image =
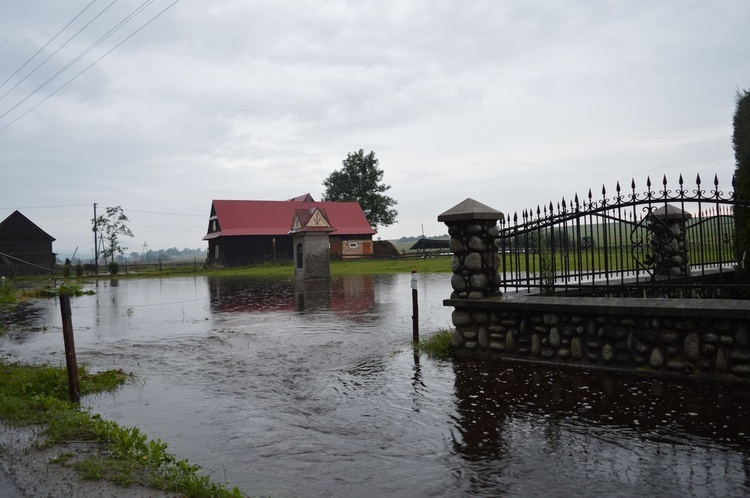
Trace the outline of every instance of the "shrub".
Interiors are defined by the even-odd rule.
[[[108,264],[108,268],[111,276],[112,275],[113,276],[117,274],[119,270],[119,264],[115,261],[113,261]]]

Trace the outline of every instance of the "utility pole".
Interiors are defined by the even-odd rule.
[[[94,253],[95,261],[94,265],[95,269],[95,274],[98,276],[99,271],[98,266],[98,249],[97,242],[98,244],[97,227],[97,215],[96,213],[97,203],[93,203],[94,211],[94,220],[93,224],[94,240]]]
[[[106,247],[105,246],[103,238],[103,234],[100,233],[99,236],[100,237],[99,244],[101,248],[102,248]],[[106,267],[108,265],[107,256],[107,251],[103,249],[102,252],[104,256],[105,261],[104,262]],[[98,266],[98,261],[97,264]]]

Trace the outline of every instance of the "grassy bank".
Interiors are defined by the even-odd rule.
[[[445,360],[450,358],[454,348],[453,345],[453,330],[449,329],[441,329],[434,333],[425,337],[418,343],[414,345],[417,350],[425,353],[430,357],[437,359]]]
[[[205,269],[199,266],[185,265],[169,266],[165,264],[160,267],[137,267],[126,265],[122,265],[118,274],[111,276],[101,273],[98,278],[103,279],[110,279],[179,276],[189,275],[194,276],[228,276],[283,277],[292,278],[295,272],[292,261],[282,261],[239,267],[213,268]],[[368,259],[357,259],[341,261],[330,261],[331,276],[407,273],[415,270],[421,273],[445,273],[451,271],[451,256],[436,256],[424,258]],[[88,276],[70,277],[66,281],[85,281],[96,277]],[[49,276],[42,279],[49,280]]]
[[[189,497],[243,497],[237,488],[231,489],[213,482],[194,465],[185,460],[179,460],[167,451],[167,444],[157,440],[150,440],[136,428],[128,429],[82,409],[68,401],[67,374],[64,368],[49,366],[33,366],[0,361],[0,420],[7,424],[22,425],[38,424],[44,427],[45,445],[91,442],[95,448],[85,459],[72,463],[64,456],[56,460],[56,464],[73,466],[84,479],[105,479],[123,486],[139,484]],[[80,387],[82,395],[114,390],[128,379],[127,375],[118,369],[92,374],[80,367]]]

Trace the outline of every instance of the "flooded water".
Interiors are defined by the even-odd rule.
[[[138,426],[151,437],[168,441],[170,450],[211,472],[214,479],[236,486],[249,495],[282,497],[311,496],[741,496],[750,494],[750,390],[745,388],[647,379],[610,374],[577,372],[522,365],[493,365],[471,360],[438,361],[413,353],[410,344],[412,331],[410,275],[345,277],[302,288],[287,280],[184,278],[99,282],[95,295],[72,299],[77,357],[93,369],[118,368],[136,374],[138,380],[112,394],[84,398],[84,405],[125,426]],[[0,336],[0,355],[18,360],[64,364],[59,303],[53,299],[30,302],[2,318],[17,323]],[[419,283],[420,327],[423,334],[450,326],[451,309],[441,306],[450,293],[450,275],[421,275]]]

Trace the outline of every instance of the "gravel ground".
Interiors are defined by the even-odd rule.
[[[88,443],[76,443],[55,445],[48,448],[40,448],[33,444],[39,440],[40,429],[34,426],[18,427],[10,426],[0,423],[0,498],[106,497],[119,498],[163,498],[175,495],[139,486],[124,488],[105,481],[84,481],[75,470],[50,461],[64,454],[73,454],[71,461],[84,458],[96,450],[96,445]]]

